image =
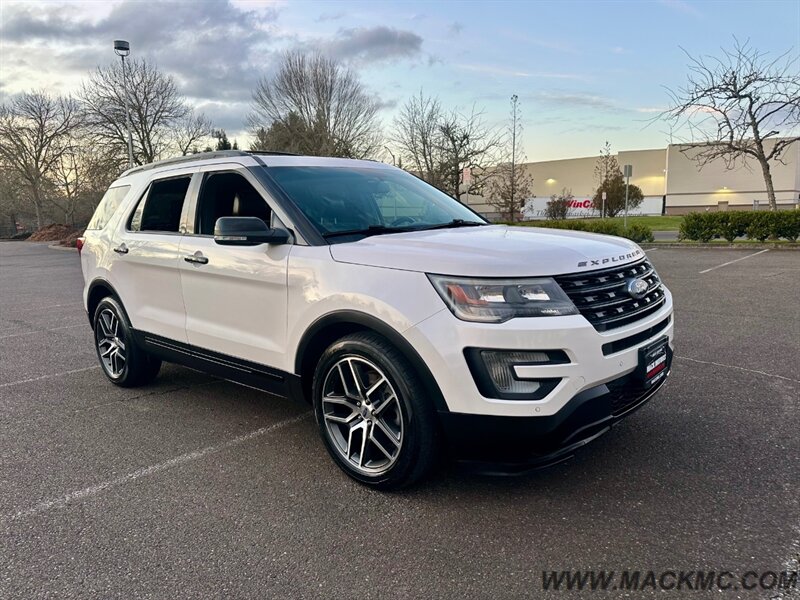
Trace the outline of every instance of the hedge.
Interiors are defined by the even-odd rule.
[[[638,243],[655,241],[651,230],[647,225],[636,224],[630,224],[626,230],[620,222],[607,219],[580,220],[576,219],[565,219],[561,220],[550,220],[537,222],[533,225],[539,227],[576,230],[624,237]]]
[[[705,243],[717,237],[733,242],[738,237],[745,236],[749,239],[761,241],[783,238],[795,243],[800,235],[800,210],[787,210],[778,212],[756,211],[736,211],[698,212],[685,215],[678,234],[681,239],[695,240]]]

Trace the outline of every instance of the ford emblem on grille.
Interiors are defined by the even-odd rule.
[[[648,282],[643,279],[639,278],[632,279],[628,280],[627,285],[627,290],[630,296],[635,299],[640,299],[646,294],[649,287]]]

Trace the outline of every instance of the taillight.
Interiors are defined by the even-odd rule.
[[[76,240],[76,247],[78,251],[79,255],[80,255],[82,249],[84,244],[84,239],[86,239],[82,237],[78,237]]]

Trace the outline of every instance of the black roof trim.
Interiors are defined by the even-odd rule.
[[[296,154],[274,151],[253,151],[251,152],[239,150],[220,150],[209,152],[203,152],[177,157],[162,160],[135,167],[124,172],[122,176],[126,176],[132,174],[164,166],[175,165],[192,162],[219,158],[234,157],[241,157],[261,155],[297,156]]]

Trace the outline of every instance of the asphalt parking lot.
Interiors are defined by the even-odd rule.
[[[752,256],[753,250],[656,249],[649,254],[676,301],[676,357],[672,376],[658,397],[569,462],[522,478],[496,478],[472,475],[450,466],[419,487],[395,495],[370,491],[348,480],[326,456],[307,406],[267,395],[176,366],[166,366],[154,386],[132,390],[114,388],[100,374],[80,296],[82,283],[77,255],[26,242],[0,243],[0,598],[339,597],[542,598],[542,570],[597,569],[776,571],[794,565],[800,550],[800,252],[775,250]],[[774,590],[712,592],[717,598],[774,597]],[[649,591],[629,597],[687,597],[678,592]],[[554,591],[549,597],[588,597]]]

